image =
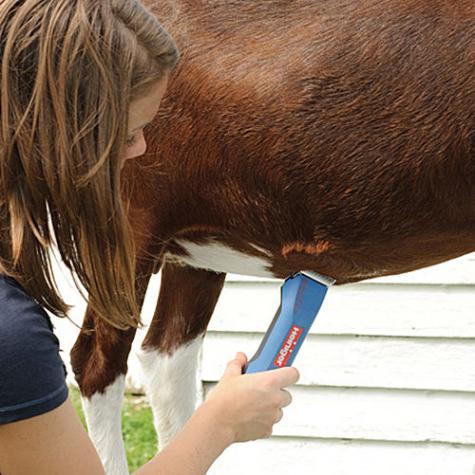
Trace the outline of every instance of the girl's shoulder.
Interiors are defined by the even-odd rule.
[[[63,402],[67,396],[67,387],[65,381],[66,370],[59,353],[60,347],[48,314],[32,297],[28,295],[20,284],[10,277],[0,275],[0,424],[32,417],[53,409]]]
[[[0,340],[2,335],[6,336],[18,331],[25,334],[39,327],[48,328],[53,334],[53,326],[50,318],[47,312],[37,303],[35,299],[28,294],[18,281],[9,276],[0,273]]]

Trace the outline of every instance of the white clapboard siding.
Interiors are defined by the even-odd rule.
[[[402,275],[369,280],[361,283],[331,288],[323,307],[295,363],[301,374],[300,382],[291,389],[294,401],[285,411],[284,419],[276,426],[273,437],[268,440],[236,445],[226,451],[209,471],[210,475],[265,475],[273,473],[286,475],[473,475],[475,453],[475,253],[437,266]],[[252,357],[279,305],[281,280],[229,275],[204,340],[200,373],[206,394],[216,384],[229,360],[240,350]],[[68,366],[68,353],[78,331],[70,322],[54,319]],[[144,321],[149,322],[155,307],[160,281],[160,276],[153,276],[145,300],[143,313]],[[133,351],[129,359],[128,386],[135,391],[141,387],[138,362]],[[71,315],[77,323],[81,322],[85,305],[70,288],[64,292],[75,306]],[[145,333],[146,329],[139,331],[133,347],[138,348]]]
[[[217,461],[208,473],[210,475],[268,475],[272,474],[285,475],[437,475],[472,475],[474,447],[429,443],[392,443],[373,441],[351,441],[277,437],[272,439],[234,445]]]
[[[325,475],[401,475],[472,475],[475,451],[475,254],[403,275],[368,280],[362,283],[331,288],[323,307],[295,363],[301,374],[300,382],[292,388],[293,404],[285,410],[285,417],[276,427],[272,439],[234,447],[225,453],[210,472],[214,475],[289,473]],[[226,363],[238,351],[254,354],[279,305],[281,281],[233,275],[228,279],[204,340],[201,374],[207,393],[219,379]]]
[[[366,283],[332,287],[327,296],[319,316],[311,330],[313,334],[354,335],[370,335],[457,338],[475,338],[475,319],[467,310],[471,306],[475,307],[475,285],[436,285],[386,284]],[[215,331],[249,332],[256,333],[265,332],[279,304],[281,282],[233,282],[227,283],[218,303],[209,328]],[[244,304],[248,300],[252,301],[252,305]]]
[[[475,445],[475,398],[473,394],[440,392],[434,391],[419,391],[340,388],[330,388],[297,386],[292,389],[293,404],[285,409],[285,417],[275,428],[274,435],[295,437],[394,441],[409,442],[422,442],[426,441],[456,443]],[[213,384],[205,384],[205,393],[213,388]]]
[[[301,373],[299,384],[310,386],[372,387],[402,389],[421,389],[453,391],[475,391],[475,365],[471,366],[468,362],[475,362],[475,340],[464,340],[374,337],[319,336],[311,335],[305,342],[294,363]],[[250,356],[254,354],[261,340],[260,336],[255,334],[248,335],[219,332],[210,332],[204,341],[202,377],[205,381],[216,381],[224,370],[227,359],[232,358],[237,350],[243,351]]]

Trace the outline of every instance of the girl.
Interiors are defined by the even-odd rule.
[[[69,400],[64,368],[46,309],[63,318],[69,309],[57,291],[49,256],[52,244],[56,244],[63,260],[89,294],[89,302],[96,314],[118,329],[134,328],[141,322],[134,289],[135,249],[121,194],[120,171],[124,161],[145,153],[144,125],[152,119],[165,92],[168,78],[178,59],[177,47],[155,18],[136,0],[0,0],[0,135],[0,472],[4,475],[99,474],[105,471]],[[298,371],[291,367],[254,375],[241,375],[246,358],[241,352],[228,366],[220,383],[167,448],[135,473],[140,474],[203,474],[229,444],[270,436],[274,424],[282,418],[282,408],[291,403],[291,396],[284,388],[298,381]]]

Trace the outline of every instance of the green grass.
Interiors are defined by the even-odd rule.
[[[132,473],[148,461],[155,455],[157,444],[155,431],[153,425],[153,418],[151,410],[143,397],[126,394],[123,408],[122,409],[122,433],[125,444],[129,470]],[[70,395],[74,406],[85,428],[86,427],[84,416],[81,405],[79,391],[75,388],[70,387]]]

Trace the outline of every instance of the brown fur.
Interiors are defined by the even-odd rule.
[[[141,248],[160,265],[165,252],[181,253],[176,238],[205,242],[212,238],[250,255],[260,256],[251,243],[272,253],[272,273],[280,278],[306,268],[334,277],[340,285],[369,277],[403,273],[475,251],[475,7],[472,0],[447,0],[279,1],[179,0],[174,24],[166,25],[177,40],[183,56],[155,123],[148,131],[149,153],[124,168],[124,180],[133,198],[131,216]],[[163,275],[162,292],[147,344],[169,352],[204,331],[222,285],[222,278],[206,276],[211,273],[168,267]],[[162,2],[150,0],[146,2],[166,24],[161,9]],[[176,306],[188,324],[166,321],[176,317]],[[210,293],[208,298],[197,297],[193,290],[198,287]],[[79,379],[84,379],[84,371],[78,370]],[[195,280],[202,274],[202,285]]]

